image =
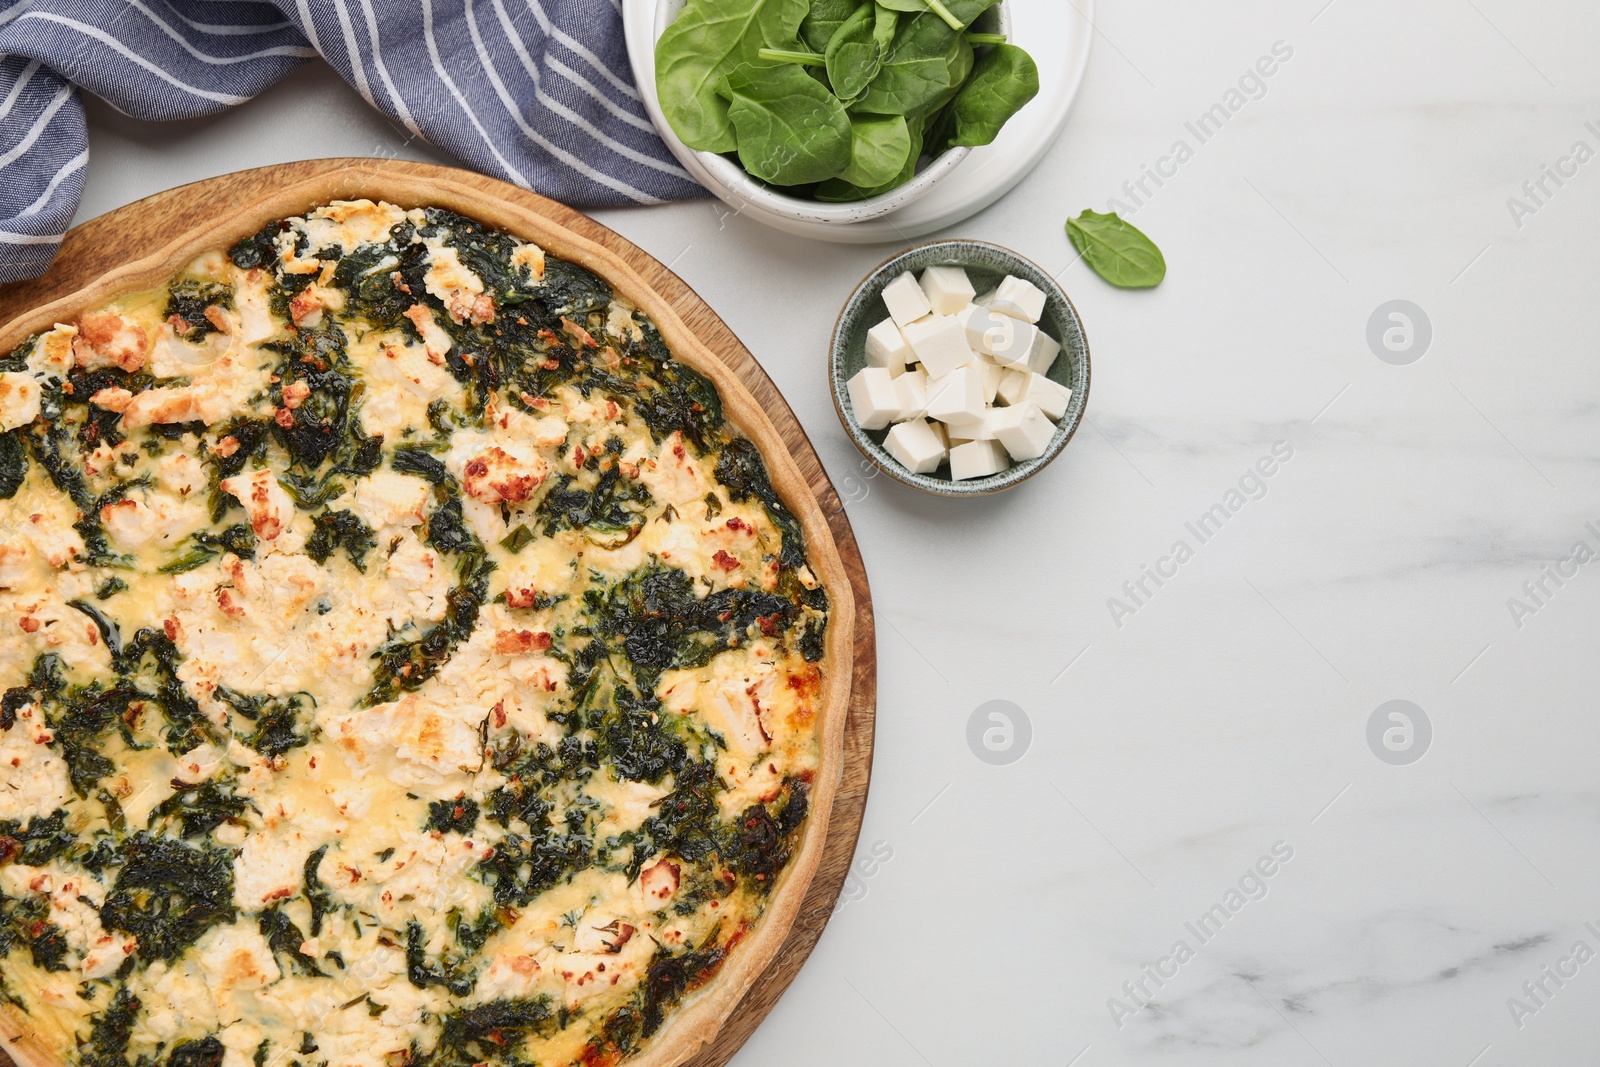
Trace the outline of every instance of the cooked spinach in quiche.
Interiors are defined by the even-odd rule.
[[[350,200],[274,223],[227,251],[200,256],[167,286],[122,297],[27,339],[0,363],[0,1000],[42,1046],[73,1067],[440,1067],[611,1064],[643,1052],[755,932],[802,844],[820,770],[829,599],[758,448],[730,424],[712,380],[675,358],[653,321],[588,269],[449,211]]]

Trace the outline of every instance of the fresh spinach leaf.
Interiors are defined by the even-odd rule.
[[[922,116],[930,119],[928,127],[931,134],[934,130],[935,121],[954,99],[972,72],[975,61],[975,50],[962,34],[957,34],[953,50],[947,87],[930,100],[913,109],[908,118],[912,115]],[[937,136],[930,136],[926,142],[931,145],[941,144]]]
[[[1113,285],[1125,288],[1147,288],[1157,286],[1164,278],[1167,266],[1159,249],[1146,235],[1114,213],[1102,214],[1087,209],[1078,217],[1067,221],[1066,228],[1073,245],[1096,273]]]
[[[873,28],[873,35],[881,54],[886,56],[892,46],[900,21],[898,12],[881,5],[875,5]]]
[[[922,112],[960,85],[970,71],[971,47],[960,34],[954,31],[935,15],[926,13],[902,21],[876,75],[863,94],[853,105],[854,112],[883,115],[909,115]]]
[[[756,19],[762,42],[769,48],[786,50],[792,49],[800,43],[800,28],[810,8],[809,0],[765,0]]]
[[[910,143],[907,159],[901,172],[881,185],[869,188],[858,187],[840,178],[821,183],[814,192],[815,198],[822,202],[851,202],[873,197],[892,190],[910,180],[914,174],[923,149],[925,120],[921,118],[907,118],[907,124]]]
[[[891,45],[898,15],[893,11],[875,4],[865,4],[840,26],[828,43],[825,52],[826,69],[834,94],[848,105],[863,93],[881,68],[885,53]]]
[[[826,87],[795,65],[781,65],[763,68],[741,67],[725,76],[719,90],[729,101],[728,115],[736,130],[740,162],[750,174],[771,184],[789,186],[819,182],[839,175],[851,161],[851,124],[842,104]]]
[[[1038,68],[1025,50],[1012,45],[1003,44],[994,47],[977,62],[971,77],[962,87],[949,108],[950,146],[980,146],[992,143],[1005,123],[1039,92]]]
[[[899,12],[917,14],[932,13],[954,31],[964,30],[974,22],[979,15],[999,1],[997,0],[877,0],[883,6]]]
[[[753,63],[763,42],[758,20],[766,0],[691,0],[656,44],[657,90],[663,113],[679,138],[693,150],[724,153],[737,148],[737,136],[729,115],[729,104],[717,91],[726,72],[743,63]]]
[[[876,188],[894,181],[904,169],[912,149],[911,134],[905,117],[896,116],[884,118],[865,117],[852,121],[852,151],[850,164],[840,176],[840,180],[859,188]]]
[[[814,53],[822,53],[836,30],[859,7],[858,0],[812,0],[808,11],[800,26],[799,33],[801,41]]]
[[[745,170],[758,180],[786,188],[800,187],[820,201],[843,202],[878,195],[912,179],[925,147],[939,152],[949,145],[989,143],[1007,119],[1037,93],[1037,72],[1023,51],[1004,45],[1004,34],[967,32],[998,0],[691,0],[657,44],[658,90],[666,116],[678,136],[693,149],[736,154]],[[976,69],[976,47],[997,50]]]

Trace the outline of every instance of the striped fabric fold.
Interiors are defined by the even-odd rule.
[[[421,137],[473,168],[579,207],[651,204],[707,195],[679,166],[654,132],[632,81],[616,0],[274,0],[270,3],[214,0],[0,0],[0,283],[38,276],[47,269],[81,199],[89,154],[81,92],[90,92],[137,119],[174,120],[211,115],[250,99],[319,54],[366,100],[395,123],[400,138]]]

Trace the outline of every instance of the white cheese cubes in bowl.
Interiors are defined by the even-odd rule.
[[[1074,308],[1043,270],[1007,250],[979,242],[949,241],[914,248],[879,268],[852,296],[835,331],[832,360],[836,405],[847,431],[866,455],[897,479],[938,494],[967,495],[1010,487],[1035,472],[1063,448],[1081,418],[1088,385],[1088,349]]]

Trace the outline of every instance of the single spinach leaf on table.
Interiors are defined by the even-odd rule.
[[[912,148],[911,136],[906,119],[902,115],[884,118],[866,117],[852,121],[852,150],[850,162],[838,179],[859,188],[875,188],[894,181],[904,170]]]
[[[874,31],[878,12],[886,10],[875,4],[864,4],[839,27],[826,46],[825,57],[828,78],[836,97],[848,104],[861,94],[876,75],[882,64],[885,50]],[[897,17],[893,12],[888,12],[890,19]]]
[[[970,71],[972,49],[960,34],[952,30],[935,15],[924,13],[901,21],[890,47],[876,75],[863,94],[852,106],[856,113],[886,115],[911,115],[923,113],[954,92]]]
[[[842,104],[828,89],[798,66],[784,64],[759,67],[741,66],[725,76],[719,90],[729,102],[728,115],[737,132],[737,146],[741,164],[751,175],[775,185],[798,185],[819,182],[838,176],[850,163],[852,138],[850,121]]]
[[[998,45],[977,61],[971,76],[961,88],[949,107],[950,146],[977,146],[991,144],[1005,123],[1039,92],[1038,71],[1031,57],[1021,48],[1010,45]]]
[[[1159,284],[1164,278],[1166,266],[1162,253],[1146,235],[1114,213],[1102,214],[1086,209],[1078,218],[1067,220],[1066,229],[1072,243],[1092,269],[1112,285],[1125,288],[1148,288]]]
[[[663,112],[676,135],[694,151],[729,152],[736,148],[736,132],[728,116],[728,102],[716,91],[724,74],[741,63],[753,63],[763,42],[762,15],[768,0],[691,0],[656,43],[657,89]]]
[[[823,53],[834,33],[860,5],[858,0],[812,0],[808,12],[801,23],[799,32],[801,41],[813,52]]]

